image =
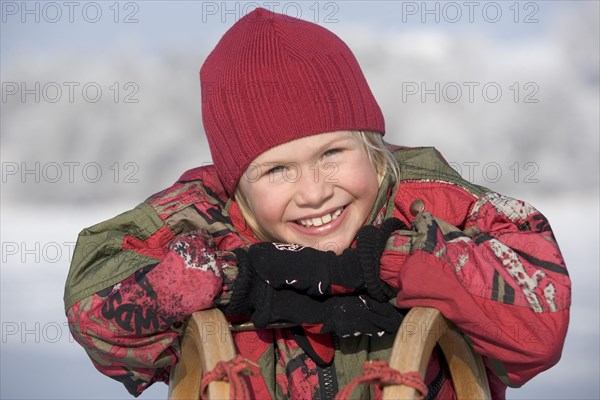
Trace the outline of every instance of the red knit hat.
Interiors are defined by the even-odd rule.
[[[327,29],[312,23],[259,8],[241,18],[227,31],[206,60],[200,71],[202,95],[202,114],[204,127],[217,173],[228,193],[232,195],[240,178],[250,163],[264,151],[292,140],[316,134],[344,130],[362,130],[378,132],[383,135],[385,131],[383,115],[352,52],[342,40]]]

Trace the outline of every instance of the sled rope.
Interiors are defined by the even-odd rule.
[[[250,399],[251,392],[249,387],[243,376],[259,376],[258,366],[239,355],[230,361],[219,361],[213,370],[206,372],[201,382],[201,399],[208,399],[208,386],[211,382],[218,381],[230,382],[230,399]]]
[[[423,380],[418,372],[411,372],[403,373],[390,367],[386,361],[366,361],[364,364],[364,369],[363,373],[354,379],[343,389],[335,397],[336,400],[345,400],[349,399],[356,386],[360,384],[374,385],[380,389],[387,385],[398,385],[402,384],[413,388],[420,392],[422,400],[427,395],[428,390]]]

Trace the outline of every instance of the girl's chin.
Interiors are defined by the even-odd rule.
[[[304,246],[311,247],[321,251],[333,251],[337,254],[339,254],[351,244],[346,238],[338,237],[327,238],[321,237],[316,237],[312,240],[308,240],[304,238],[302,239],[300,244]]]

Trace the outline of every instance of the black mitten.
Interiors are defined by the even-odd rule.
[[[389,238],[394,231],[409,229],[402,221],[396,218],[389,218],[384,221],[380,228],[370,225],[362,226],[357,233],[356,242],[357,242],[356,251],[359,257],[364,287],[369,295],[378,301],[384,302],[394,297],[395,291],[380,278],[380,260]]]
[[[275,290],[256,274],[250,263],[247,252],[244,248],[239,248],[232,251],[237,257],[238,275],[234,282],[231,297],[226,309],[227,314],[235,314],[250,315],[254,312],[259,301],[266,308]]]
[[[342,337],[364,335],[374,335],[381,336],[385,333],[392,333],[397,331],[404,316],[391,304],[386,302],[380,303],[366,295],[352,295],[315,298],[291,289],[273,290],[273,296],[266,298],[258,304],[252,317],[252,321],[256,327],[261,328],[272,322],[288,322],[303,326],[306,329],[316,333],[324,333],[333,332]]]
[[[332,251],[320,251],[315,249],[294,244],[281,244],[265,242],[256,244],[251,246],[248,254],[250,263],[259,276],[275,288],[290,286],[311,295],[320,295],[346,293],[364,288],[370,296],[382,302],[394,297],[394,291],[379,278],[380,260],[387,240],[393,231],[400,229],[408,229],[401,221],[395,218],[391,218],[383,222],[381,229],[374,226],[364,226],[357,232],[357,249],[350,248],[337,255]]]
[[[362,286],[362,274],[359,259],[354,249],[347,249],[339,256],[332,251],[320,251],[313,248],[292,244],[285,244],[264,242],[250,246],[248,254],[250,263],[259,276],[275,288],[292,287],[297,290],[316,296],[336,293],[334,285],[347,289],[357,289]]]
[[[386,332],[396,332],[402,319],[402,314],[392,304],[385,302],[379,302],[366,295],[352,295],[324,297],[313,297],[291,288],[275,289],[258,276],[253,269],[245,249],[237,249],[233,251],[237,258],[239,271],[230,301],[226,310],[228,314],[242,314],[251,315],[251,320],[257,328],[265,328],[269,323],[278,322],[287,322],[302,326],[313,332],[318,333],[334,332],[343,337],[362,334],[371,335],[381,335]]]
[[[322,333],[329,332],[335,332],[341,337],[362,335],[375,336],[381,336],[386,333],[394,333],[398,331],[404,315],[398,309],[388,302],[379,302],[366,295],[359,295],[357,296],[341,296],[329,298],[326,302],[332,309],[331,318],[326,320],[321,331]]]

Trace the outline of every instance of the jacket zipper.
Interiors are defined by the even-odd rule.
[[[326,400],[333,400],[337,391],[336,388],[336,382],[334,382],[335,376],[335,372],[333,369],[333,363],[328,366],[321,369],[321,376],[323,384],[323,387],[321,391],[322,395],[321,399]]]
[[[322,368],[318,367],[319,378],[321,389],[321,400],[333,400],[338,391],[337,377],[335,370],[335,364],[333,361],[330,365]],[[339,350],[339,338],[336,334],[332,333],[331,336],[334,350]]]

